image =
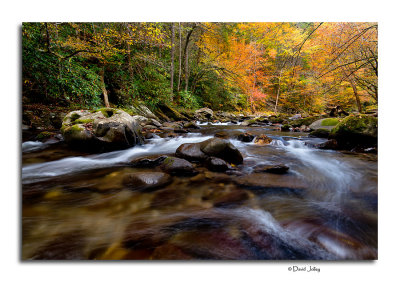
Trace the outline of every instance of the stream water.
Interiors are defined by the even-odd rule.
[[[70,150],[63,144],[45,144],[38,142],[26,142],[22,144],[22,259],[103,259],[107,260],[134,259],[208,259],[287,260],[291,259],[312,260],[351,260],[377,259],[377,155],[314,149],[311,144],[325,141],[317,138],[307,138],[305,133],[279,132],[267,126],[251,128],[238,125],[219,124],[215,125],[202,125],[200,129],[175,138],[156,138],[148,140],[147,144],[120,151],[91,155]],[[173,154],[179,145],[204,141],[221,131],[227,133],[231,143],[239,149],[244,158],[244,163],[236,167],[235,174],[211,172],[198,164],[199,175],[187,177],[174,176],[171,184],[157,191],[144,193],[127,189],[122,182],[124,175],[139,171],[154,171],[158,169],[131,167],[130,162],[140,157],[167,154]],[[236,139],[237,133],[267,134],[274,141],[267,146],[241,142]],[[283,164],[289,167],[289,173],[281,175],[254,172],[254,167],[263,164]]]

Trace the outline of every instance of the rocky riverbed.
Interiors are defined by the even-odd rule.
[[[227,120],[205,120],[198,114],[198,121],[166,121],[135,118],[145,139],[143,143],[123,150],[84,152],[65,143],[61,136],[53,135],[39,141],[28,141],[22,144],[22,227],[22,259],[180,259],[266,259],[270,260],[307,259],[340,260],[347,259],[377,259],[377,154],[319,149],[329,139],[309,136],[307,131],[282,131],[279,124],[260,118],[253,123],[243,124],[248,118],[238,117]]]

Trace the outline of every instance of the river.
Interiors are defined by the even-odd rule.
[[[144,145],[124,150],[98,154],[84,154],[71,150],[64,144],[46,144],[38,142],[26,142],[22,144],[22,259],[63,259],[142,260],[152,259],[273,260],[354,260],[377,259],[377,155],[315,149],[312,145],[326,140],[317,138],[310,138],[304,133],[274,131],[272,127],[246,127],[238,125],[218,124],[214,125],[201,125],[201,129],[173,138],[152,138]],[[144,193],[127,189],[122,182],[124,175],[139,171],[153,171],[158,169],[133,167],[129,164],[137,158],[154,155],[173,154],[181,144],[200,142],[212,137],[218,132],[223,132],[228,135],[231,143],[240,150],[244,158],[243,164],[237,166],[234,173],[224,173],[212,172],[198,165],[199,175],[182,177],[174,175],[172,183],[157,191]],[[261,146],[251,142],[247,143],[236,140],[236,135],[244,132],[267,135],[273,139],[271,144]],[[254,168],[263,164],[283,164],[289,167],[288,174],[255,173]]]

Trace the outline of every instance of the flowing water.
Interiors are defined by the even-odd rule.
[[[377,259],[377,156],[316,149],[311,145],[325,140],[316,138],[307,138],[305,133],[279,132],[268,126],[253,128],[238,125],[216,124],[212,125],[201,125],[201,129],[175,138],[156,138],[148,140],[147,144],[125,150],[93,155],[72,151],[63,144],[45,144],[38,142],[26,142],[22,144],[22,259],[141,259],[219,259],[282,260],[295,259],[318,260]],[[142,157],[173,154],[179,145],[204,141],[222,131],[229,135],[229,140],[241,151],[245,162],[230,173],[211,172],[198,164],[199,175],[183,177],[174,176],[172,183],[161,189],[151,192],[133,191],[124,187],[122,180],[125,175],[134,172],[155,171],[159,168],[140,168],[129,165],[134,160]],[[239,142],[235,136],[244,132],[267,135],[274,139],[270,145]],[[289,173],[282,175],[255,172],[254,167],[264,164],[285,164],[290,168]]]

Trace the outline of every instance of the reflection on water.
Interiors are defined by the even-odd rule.
[[[153,139],[147,144],[126,150],[94,155],[83,155],[58,145],[46,146],[31,143],[23,145],[22,194],[23,201],[22,224],[22,259],[250,259],[377,259],[377,163],[373,158],[358,154],[344,154],[340,152],[316,150],[308,145],[317,139],[310,140],[302,133],[285,133],[274,131],[272,127],[248,128],[236,125],[205,125],[197,132],[175,138]],[[212,172],[197,164],[198,175],[186,177],[173,177],[172,182],[163,188],[152,192],[141,192],[128,189],[122,184],[124,177],[134,172],[158,171],[158,168],[139,168],[128,165],[132,160],[146,156],[174,153],[180,144],[200,142],[209,138],[219,131],[225,131],[233,144],[240,150],[244,157],[244,163],[235,168],[237,173],[231,174]],[[236,136],[244,131],[254,134],[266,134],[274,139],[271,144],[262,146],[252,143],[245,143],[235,140]],[[265,173],[254,173],[255,166],[283,163],[290,167],[288,175],[273,175]]]

